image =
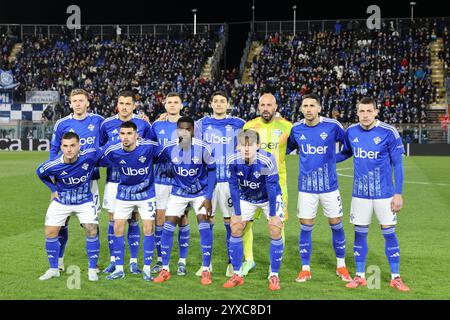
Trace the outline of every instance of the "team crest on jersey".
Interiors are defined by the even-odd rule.
[[[274,135],[278,136],[278,137],[282,135],[282,130],[278,129],[274,129],[276,130],[273,130]]]
[[[253,174],[257,180],[261,175],[258,171],[254,172]]]
[[[376,145],[378,145],[381,141],[381,140],[378,136],[373,139],[373,140]]]
[[[88,128],[91,132],[92,131],[95,129],[95,126],[91,124],[88,126]]]
[[[195,155],[192,159],[192,161],[194,164],[198,164],[200,161],[201,160],[197,157]]]
[[[359,143],[359,141],[357,137],[354,137],[356,138],[352,140],[352,142],[357,143]]]
[[[85,163],[82,165],[82,169],[87,170],[88,170],[89,166],[89,164]]]
[[[142,156],[138,159],[141,163],[144,163],[146,161],[146,157]]]
[[[299,140],[306,140],[306,137],[302,134]]]
[[[243,172],[241,171],[237,173],[237,176],[244,176]]]
[[[232,130],[232,126],[228,125],[225,126],[225,127],[227,131],[231,131]]]
[[[320,136],[324,141],[328,136],[328,134],[324,132],[323,131],[320,135]]]

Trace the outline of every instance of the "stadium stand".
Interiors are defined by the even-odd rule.
[[[362,96],[369,95],[376,97],[379,104],[381,120],[394,124],[427,122],[427,108],[437,97],[431,81],[431,68],[430,45],[438,36],[443,38],[445,51],[439,54],[449,66],[448,27],[432,20],[418,20],[412,26],[383,22],[382,30],[372,31],[362,28],[356,28],[355,24],[337,23],[327,30],[313,28],[308,32],[300,31],[296,35],[273,33],[268,35],[262,40],[263,46],[261,53],[253,58],[251,77],[253,81],[243,84],[236,71],[223,71],[215,80],[207,80],[200,76],[202,69],[215,47],[217,40],[206,35],[176,39],[160,39],[149,36],[122,36],[118,39],[103,41],[97,36],[87,33],[77,36],[62,34],[55,37],[27,36],[22,39],[22,50],[11,65],[16,81],[21,84],[16,95],[23,102],[26,90],[58,90],[64,98],[73,87],[83,87],[92,93],[91,104],[92,110],[107,117],[114,114],[116,92],[126,87],[136,91],[139,112],[145,112],[152,120],[163,111],[162,97],[169,91],[177,91],[182,93],[184,104],[183,114],[197,119],[209,112],[208,101],[212,92],[219,89],[227,91],[232,99],[232,114],[247,119],[253,118],[257,112],[258,97],[263,90],[273,87],[283,116],[292,121],[297,121],[301,118],[300,109],[302,95],[309,92],[317,92],[323,99],[323,114],[336,119],[345,124],[355,122],[355,104]],[[71,112],[66,100],[53,107],[53,121]]]

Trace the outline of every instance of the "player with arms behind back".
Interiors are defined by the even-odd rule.
[[[228,100],[226,93],[222,91],[217,91],[212,94],[211,99],[212,116],[207,116],[197,121],[196,126],[200,132],[203,141],[205,141],[211,146],[217,169],[217,183],[213,194],[212,205],[213,210],[212,214],[214,219],[217,208],[222,212],[226,234],[226,244],[228,263],[226,275],[232,277],[232,267],[229,255],[229,239],[231,235],[230,219],[234,211],[228,182],[229,172],[227,169],[227,160],[231,155],[235,154],[237,133],[241,130],[246,121],[236,117],[227,116]],[[200,277],[202,269],[200,268],[196,275]],[[213,222],[210,227],[213,227]]]
[[[260,96],[258,108],[260,117],[247,122],[243,129],[251,129],[259,133],[260,139],[260,149],[270,153],[275,157],[282,191],[284,210],[284,217],[282,234],[284,234],[284,223],[288,218],[288,202],[287,175],[285,159],[288,138],[292,127],[292,123],[278,115],[277,112],[278,107],[275,96],[270,93],[265,93]],[[245,260],[243,264],[242,272],[245,276],[250,270],[256,266],[253,256],[253,240],[252,225],[253,221],[248,221],[243,237],[244,247],[244,256]],[[259,211],[255,217],[261,212]]]
[[[348,282],[352,280],[346,267],[345,258],[346,241],[342,221],[343,211],[336,170],[336,142],[343,142],[344,136],[344,130],[341,124],[335,120],[319,116],[321,108],[320,99],[316,94],[308,94],[303,96],[301,110],[305,118],[293,126],[288,142],[288,153],[295,149],[299,149],[298,208],[298,216],[300,224],[299,249],[302,264],[302,268],[296,280],[298,282],[304,282],[311,279],[310,262],[312,251],[312,241],[311,236],[319,204],[322,204],[324,214],[328,219],[332,233],[332,241],[337,261],[336,274],[343,280]]]
[[[174,182],[168,202],[161,242],[161,248],[163,264],[163,269],[154,281],[158,283],[168,281],[171,277],[169,266],[175,228],[187,207],[191,204],[196,214],[200,236],[200,242],[202,253],[202,272],[201,285],[208,285],[212,283],[210,272],[210,265],[212,249],[212,233],[209,219],[212,213],[212,206],[211,201],[216,182],[216,166],[209,146],[204,142],[194,137],[194,120],[187,117],[181,117],[177,123],[177,139],[166,143],[157,161],[170,161],[174,177]]]
[[[173,183],[173,173],[170,161],[164,161],[160,159],[155,165],[156,214],[155,238],[157,254],[157,262],[152,269],[152,273],[160,273],[162,269],[161,238],[164,226],[166,210]],[[164,146],[164,144],[175,139],[177,135],[176,131],[177,127],[177,122],[181,117],[180,112],[183,105],[180,94],[176,92],[171,92],[166,95],[164,103],[166,114],[166,120],[158,120],[154,122],[152,128],[160,146]],[[186,261],[188,252],[190,233],[190,229],[188,217],[189,208],[187,208],[184,214],[179,221],[178,228],[179,261],[178,262],[177,275],[183,276],[186,275]]]
[[[118,114],[104,120],[100,128],[100,145],[104,145],[108,143],[113,144],[120,142],[120,127],[122,123],[130,121],[136,124],[138,136],[148,140],[154,140],[152,128],[150,124],[133,113],[136,108],[133,91],[120,91],[117,104]],[[103,206],[108,212],[109,216],[108,237],[108,241],[110,253],[110,265],[102,272],[107,273],[112,273],[115,269],[115,257],[113,253],[114,247],[114,210],[117,191],[120,180],[120,169],[116,167],[108,167],[103,199]],[[138,213],[134,212],[131,219],[128,222],[128,242],[130,254],[130,273],[135,274],[140,274],[141,272],[138,267],[137,261],[141,238],[139,222],[137,215]]]
[[[154,243],[153,225],[156,211],[153,166],[153,161],[159,152],[158,145],[156,142],[148,140],[138,140],[137,125],[133,122],[129,121],[121,124],[119,135],[121,142],[110,146],[105,150],[104,158],[110,162],[113,166],[118,168],[120,173],[120,182],[118,186],[114,211],[114,242],[115,270],[106,278],[109,280],[124,278],[125,275],[123,267],[124,261],[124,230],[126,222],[131,218],[133,212],[137,210],[143,222],[144,239],[143,246],[144,265],[143,274],[144,281],[153,281],[150,270],[153,255]]]
[[[355,225],[354,253],[356,269],[356,275],[352,282],[347,284],[347,288],[356,288],[360,286],[366,286],[365,273],[365,266],[368,249],[367,239],[368,229],[374,211],[381,226],[381,230],[385,240],[385,252],[391,271],[391,279],[390,286],[401,291],[406,291],[410,290],[403,282],[399,272],[400,256],[400,251],[395,229],[397,222],[397,214],[403,206],[402,192],[403,184],[403,171],[402,158],[404,151],[401,137],[395,128],[376,119],[378,112],[375,100],[365,97],[357,104],[357,114],[360,122],[351,126],[346,131],[343,151],[336,157],[337,163],[353,156],[354,162],[354,177],[353,190],[350,214],[350,222]],[[395,187],[392,180],[392,170],[394,170]]]

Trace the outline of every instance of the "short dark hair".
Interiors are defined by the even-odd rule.
[[[131,121],[126,121],[121,124],[120,128],[132,128],[133,130],[137,132],[137,127],[135,123]]]
[[[193,128],[195,126],[194,121],[191,117],[190,117],[183,116],[179,118],[177,122],[177,128],[180,123],[188,123],[192,124]]]
[[[359,107],[360,104],[372,104],[376,110],[378,108],[377,105],[376,100],[374,98],[370,97],[363,97],[358,103],[357,107]]]
[[[226,98],[227,102],[228,101],[228,97],[226,93],[224,92],[226,91],[215,91],[211,96],[211,102],[214,98],[214,97],[218,96],[222,96]]]
[[[72,131],[71,131],[64,133],[62,137],[62,140],[66,140],[75,139],[79,142],[80,139],[78,134]]]
[[[321,104],[321,100],[319,96],[315,93],[308,93],[310,94],[305,94],[302,98],[302,100],[308,99],[312,99],[316,100],[319,104],[319,105]]]
[[[249,145],[253,145],[254,143],[259,144],[260,142],[260,137],[258,132],[254,130],[250,129],[247,129],[240,131],[238,135],[238,144],[241,145],[245,145],[248,141]]]
[[[166,95],[166,99],[170,97],[177,97],[182,101],[181,95],[177,92],[170,92]]]
[[[130,90],[122,90],[124,91],[120,91],[118,97],[131,97],[133,102],[135,102],[135,97],[134,93]]]

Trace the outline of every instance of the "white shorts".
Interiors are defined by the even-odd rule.
[[[234,209],[230,193],[230,190],[228,182],[221,182],[217,183],[213,193],[212,202],[212,215],[214,216],[218,207],[219,207],[223,215],[223,218],[231,218],[232,214],[234,213]]]
[[[240,202],[242,221],[249,221],[254,219],[254,216],[257,210],[260,209],[263,211],[268,220],[270,216],[270,211],[269,202],[260,203],[258,204],[252,203],[242,200]],[[285,220],[284,219],[284,206],[283,201],[281,195],[277,196],[276,215],[280,217],[281,221]]]
[[[106,182],[104,190],[103,207],[104,208],[109,212],[114,212],[114,209],[116,201],[116,197],[119,183],[110,182]]]
[[[64,226],[68,217],[74,214],[78,217],[80,224],[98,224],[98,220],[97,211],[95,206],[93,202],[89,202],[79,205],[65,205],[60,203],[56,201],[52,201],[48,208],[46,215],[45,222],[45,226]]]
[[[117,199],[116,200],[114,215],[114,220],[127,220],[131,219],[133,212],[138,211],[142,220],[155,220],[156,212],[156,207],[155,198],[151,198],[151,199],[139,201],[125,201]]]
[[[203,196],[195,198],[188,198],[176,196],[171,194],[168,201],[167,208],[168,208],[164,216],[176,216],[181,218],[184,214],[186,209],[190,206],[194,209],[196,215],[202,214],[206,215],[206,209],[202,208],[199,212],[199,209],[205,199]]]
[[[93,200],[94,204],[96,207],[97,212],[101,212],[101,204],[99,192],[98,184],[97,180],[92,180],[91,183],[91,192],[93,196]]]
[[[316,218],[317,212],[319,205],[319,201],[322,205],[325,217],[330,218],[335,218],[342,217],[343,215],[342,203],[339,190],[336,190],[332,192],[317,194],[301,192],[298,193],[297,216],[300,219],[312,219]]]
[[[166,210],[170,194],[172,189],[172,185],[155,184],[156,202],[156,209],[159,210]]]
[[[371,223],[373,211],[377,217],[378,221],[380,225],[397,225],[397,217],[396,213],[391,211],[391,202],[392,198],[382,199],[365,199],[361,198],[353,197],[351,202],[350,219],[351,224],[364,226],[372,224]]]

